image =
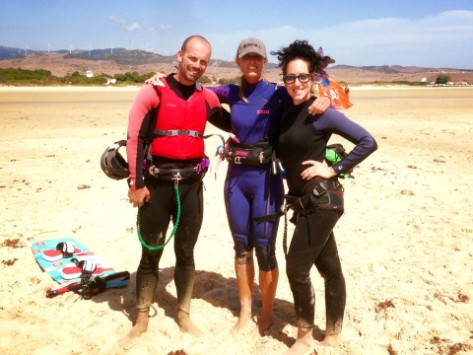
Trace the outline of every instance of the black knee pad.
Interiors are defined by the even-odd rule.
[[[252,262],[253,260],[253,253],[252,249],[248,250],[247,251],[247,246],[246,241],[239,239],[235,238],[234,241],[235,259],[238,264],[248,264]]]
[[[246,251],[244,252],[239,254],[235,256],[235,259],[238,264],[248,264],[252,262],[253,262],[253,256],[252,251]]]
[[[255,248],[255,251],[257,258],[259,269],[262,271],[270,271],[277,267],[277,260],[275,256],[274,250],[272,250],[268,244],[257,244]]]

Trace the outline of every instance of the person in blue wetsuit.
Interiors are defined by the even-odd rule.
[[[326,325],[324,338],[318,345],[335,346],[339,345],[346,300],[346,287],[333,230],[344,209],[343,200],[343,189],[336,176],[347,172],[362,161],[377,149],[376,141],[365,129],[332,108],[319,115],[309,115],[306,108],[312,103],[311,88],[315,81],[315,75],[322,59],[307,41],[295,41],[290,45],[272,53],[277,56],[283,71],[283,80],[294,105],[282,115],[278,141],[278,154],[286,174],[289,191],[286,200],[294,211],[295,228],[287,255],[286,270],[293,296],[298,329],[297,340],[286,354],[308,354],[313,352],[314,348],[312,332],[313,328],[315,308],[315,297],[311,282],[310,271],[314,264],[324,280],[325,293]],[[332,134],[338,134],[356,145],[345,158],[331,166],[325,163],[325,149]]]
[[[240,313],[236,325],[232,328],[232,332],[239,332],[251,324],[252,314],[252,293],[255,275],[253,253],[255,253],[259,269],[259,286],[262,298],[262,311],[257,323],[257,330],[261,334],[270,327],[273,317],[273,305],[279,276],[278,265],[275,255],[275,245],[279,219],[270,221],[256,222],[255,217],[274,214],[279,211],[284,199],[284,189],[281,174],[274,167],[272,144],[277,136],[277,131],[282,111],[292,103],[285,87],[268,82],[263,77],[263,70],[267,63],[266,45],[260,40],[255,38],[247,38],[240,42],[236,56],[236,63],[242,72],[241,85],[226,85],[208,88],[215,92],[221,103],[230,105],[232,133],[236,137],[229,139],[226,154],[229,165],[224,186],[224,194],[227,216],[234,243],[235,257],[235,269],[240,302]],[[331,103],[327,97],[315,101],[310,110],[315,113],[322,113]]]

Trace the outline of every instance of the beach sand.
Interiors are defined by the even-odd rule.
[[[127,116],[138,88],[17,88],[1,87],[0,92],[0,123],[2,134],[0,149],[0,206],[1,222],[0,350],[1,354],[236,354],[282,354],[294,341],[296,333],[292,296],[285,273],[285,263],[282,247],[282,223],[277,243],[280,278],[274,307],[275,321],[265,336],[231,335],[230,330],[237,320],[239,306],[233,266],[233,250],[223,202],[223,184],[226,167],[223,163],[214,178],[215,168],[205,176],[205,217],[195,252],[196,279],[191,310],[192,320],[203,330],[203,337],[194,337],[180,332],[175,321],[174,253],[171,244],[166,247],[161,264],[161,274],[152,309],[148,332],[131,341],[125,339],[134,319],[135,279],[141,250],[136,231],[136,210],[128,203],[126,182],[110,180],[100,169],[99,160],[104,149],[114,141],[126,138]],[[352,88],[351,99],[355,106],[344,112],[352,119],[367,128],[377,139],[379,149],[354,171],[355,179],[344,181],[347,210],[336,226],[335,231],[347,286],[347,302],[341,344],[336,350],[317,347],[317,354],[454,354],[473,353],[473,230],[472,217],[473,109],[473,88],[360,88]],[[30,247],[34,240],[74,237],[119,271],[129,270],[131,276],[128,288],[108,290],[87,301],[70,292],[50,299],[45,297],[45,290],[59,286],[35,261]],[[316,297],[316,326],[325,329],[323,282],[314,267],[312,275]],[[260,313],[261,301],[256,280],[253,305],[255,317]],[[218,139],[211,138],[206,141],[207,154],[213,158]],[[332,139],[350,149],[352,145],[341,139]],[[219,131],[209,125],[207,133]]]

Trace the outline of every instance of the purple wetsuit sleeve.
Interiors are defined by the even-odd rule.
[[[329,108],[325,113],[315,118],[312,125],[318,130],[337,134],[355,144],[355,147],[349,152],[347,156],[338,163],[333,166],[334,171],[340,174],[348,171],[357,165],[377,149],[377,143],[371,134],[365,129],[356,123],[350,120],[343,114],[335,109]]]
[[[231,121],[231,117],[230,113],[224,107],[220,107],[214,110],[218,110],[218,112],[210,116],[208,120],[211,124],[222,130],[226,132],[231,132],[232,130]],[[228,86],[220,86],[216,87],[210,86],[205,88],[213,92],[216,96],[221,105],[222,104],[228,103]]]
[[[230,86],[228,85],[223,85],[219,86],[209,86],[205,88],[207,88],[215,93],[219,100],[221,104],[229,104]]]

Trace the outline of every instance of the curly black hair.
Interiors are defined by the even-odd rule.
[[[323,66],[324,62],[323,57],[319,55],[311,45],[305,40],[296,40],[287,47],[283,47],[277,51],[270,51],[271,55],[276,55],[279,62],[278,67],[281,67],[283,71],[283,75],[285,75],[287,66],[289,62],[295,59],[301,59],[309,63],[309,69],[310,73],[315,73],[319,71]]]

